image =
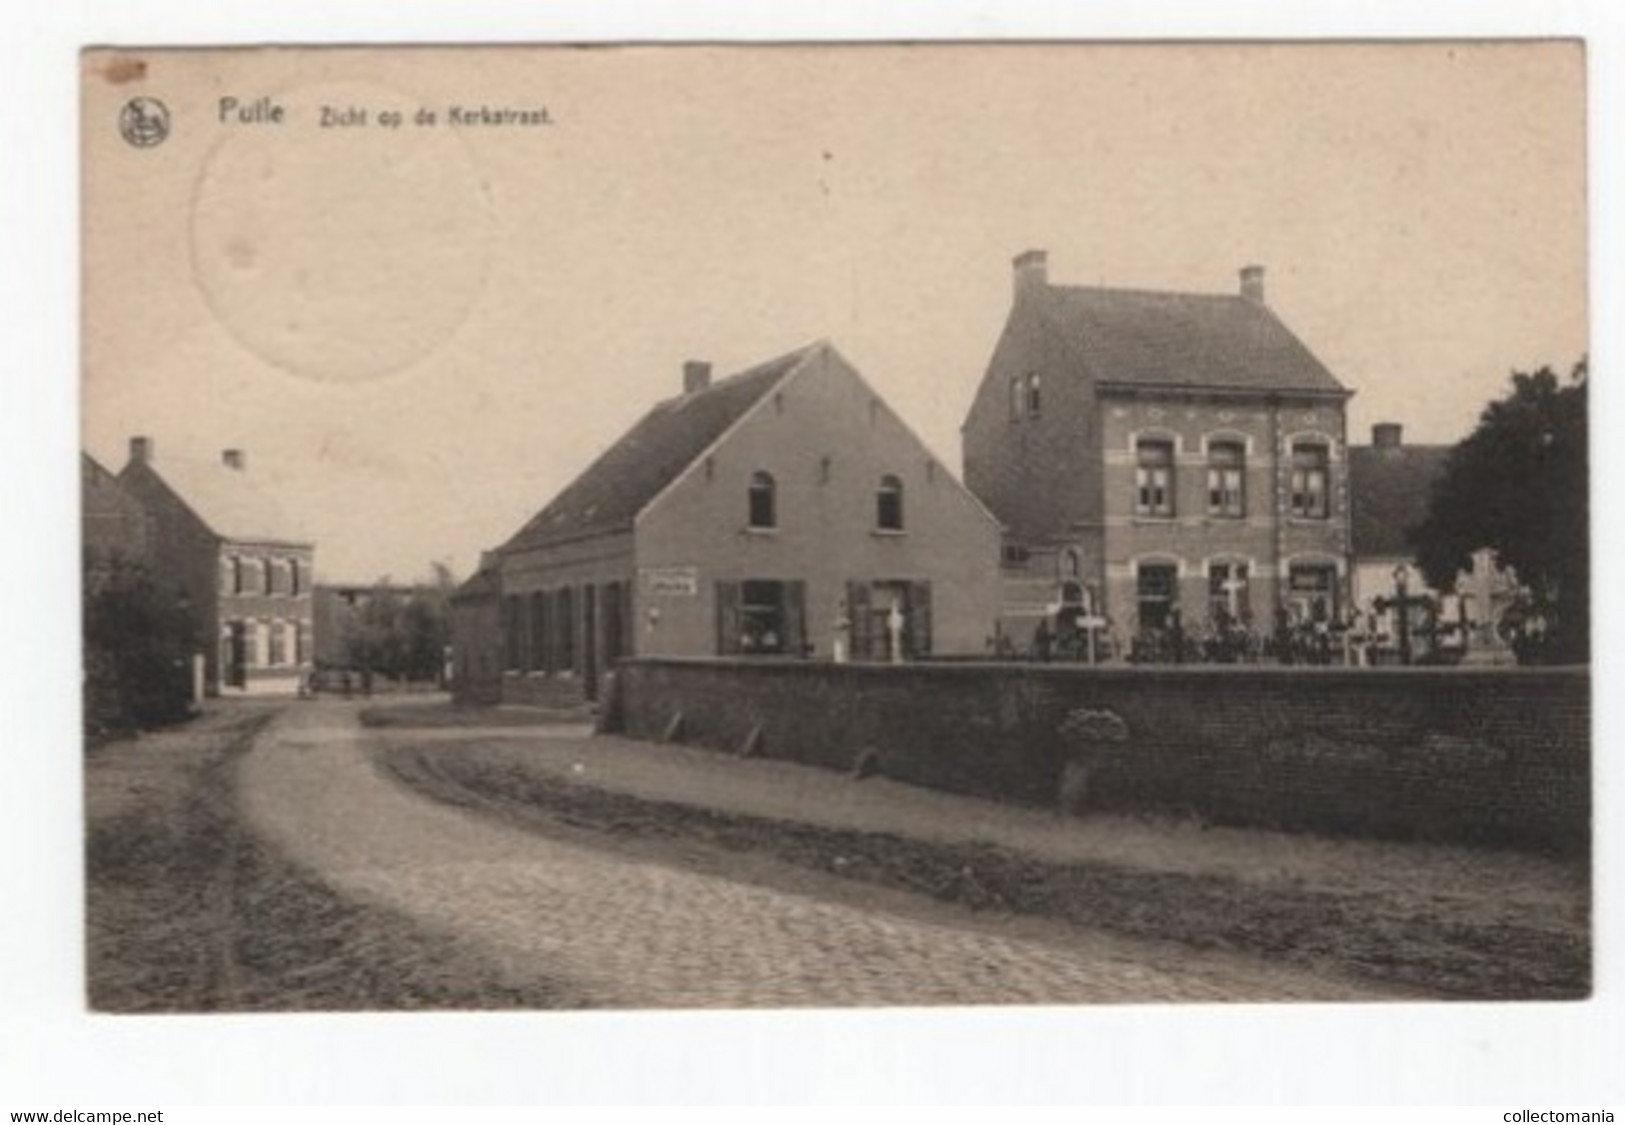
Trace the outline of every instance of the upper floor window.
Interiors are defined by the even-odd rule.
[[[1174,515],[1174,445],[1168,440],[1144,439],[1137,443],[1136,492],[1136,514],[1144,516],[1167,517]]]
[[[1011,421],[1019,421],[1023,412],[1023,379],[1019,377],[1012,377],[1009,384],[1009,416]]]
[[[1329,513],[1329,452],[1325,444],[1313,442],[1303,442],[1293,444],[1291,463],[1291,515],[1300,518],[1326,518]]]
[[[300,595],[302,591],[301,561],[297,558],[289,558],[288,563],[289,593],[293,595]]]
[[[748,524],[750,528],[767,529],[776,528],[776,490],[773,476],[763,471],[757,471],[751,477],[748,496]]]
[[[1241,442],[1221,441],[1209,444],[1208,461],[1208,513],[1213,516],[1240,517],[1245,514],[1244,479],[1245,447]]]
[[[904,529],[903,488],[902,483],[898,477],[888,474],[881,478],[877,494],[876,526],[881,530],[900,531]]]
[[[1025,386],[1025,404],[1026,412],[1029,417],[1036,417],[1040,415],[1042,407],[1042,396],[1041,377],[1038,372],[1031,372],[1026,375]]]

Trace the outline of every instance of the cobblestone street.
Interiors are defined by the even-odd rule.
[[[241,764],[241,795],[248,826],[335,887],[477,942],[513,976],[537,974],[561,983],[592,1007],[727,1007],[1378,999],[1394,994],[1238,958],[1226,961],[1104,935],[1068,934],[1064,941],[1036,940],[1026,933],[1000,934],[989,919],[935,903],[901,915],[696,873],[545,838],[416,796],[381,776],[369,762],[353,707],[335,702],[286,710]]]

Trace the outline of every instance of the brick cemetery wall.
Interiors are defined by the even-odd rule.
[[[1423,839],[1583,853],[1590,837],[1590,683],[1587,671],[1572,669],[1308,669],[1189,667],[1113,669],[981,664],[879,666],[642,658],[621,665],[610,710],[628,735],[648,739],[671,738],[716,749],[792,760],[831,769],[871,771],[917,785],[1034,805],[1192,814],[1214,823],[1402,839]]]

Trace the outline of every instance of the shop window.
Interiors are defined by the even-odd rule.
[[[799,581],[757,579],[734,582],[718,582],[716,590],[718,617],[718,651],[720,655],[765,656],[802,655],[805,641],[805,584]]]

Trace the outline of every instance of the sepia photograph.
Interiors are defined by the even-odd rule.
[[[81,62],[85,1006],[97,1013],[176,1013],[1586,1000],[1593,991],[1585,45],[1575,40],[1397,44],[1043,44],[87,49]]]

